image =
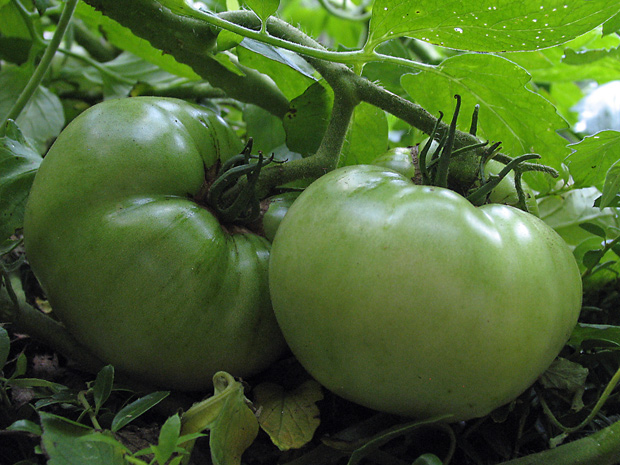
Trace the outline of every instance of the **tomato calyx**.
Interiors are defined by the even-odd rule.
[[[195,200],[215,214],[223,225],[247,225],[257,221],[261,213],[261,206],[255,188],[262,168],[273,161],[273,157],[265,158],[261,152],[256,156],[251,155],[254,140],[250,139],[240,154],[234,156],[206,172],[205,183]],[[244,182],[240,182],[242,178],[246,178]]]

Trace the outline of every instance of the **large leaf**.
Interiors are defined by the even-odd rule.
[[[404,2],[400,0],[376,0],[373,6],[368,45],[371,49],[382,42],[401,36],[413,37],[435,44],[460,50],[481,51],[506,51],[535,50],[560,44],[589,31],[618,13],[618,5],[608,0],[502,0],[447,0],[440,2],[433,0],[418,0],[414,2]]]
[[[489,140],[502,142],[502,151],[513,157],[532,152],[541,154],[543,163],[559,168],[568,153],[565,140],[555,132],[568,126],[556,112],[554,107],[546,100],[526,87],[530,80],[530,76],[524,69],[505,59],[494,55],[484,54],[463,54],[447,59],[437,67],[414,75],[410,74],[403,76],[402,85],[412,98],[433,114],[438,115],[440,111],[450,117],[455,104],[454,95],[459,94],[462,98],[462,116],[459,121],[461,129],[468,129],[470,124],[469,115],[476,104],[480,104],[479,136]],[[544,186],[534,185],[539,190],[544,190]]]

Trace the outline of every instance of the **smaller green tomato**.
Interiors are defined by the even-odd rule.
[[[409,178],[414,178],[418,172],[413,162],[411,152],[412,148],[408,147],[396,147],[389,150],[375,159],[372,163],[374,165],[385,167],[397,172]]]
[[[271,242],[275,236],[277,230],[280,224],[290,207],[301,192],[291,191],[293,192],[286,192],[266,199],[266,210],[263,216],[263,224],[264,236]]]

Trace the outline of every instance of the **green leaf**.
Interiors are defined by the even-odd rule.
[[[518,2],[511,0],[471,0],[467,2],[460,0],[448,0],[440,2],[433,0],[419,0],[414,3],[397,0],[376,0],[373,6],[367,49],[373,49],[382,42],[402,36],[417,38],[437,45],[461,50],[495,52],[502,51],[536,50],[564,43],[591,30],[613,16],[619,11],[616,3],[605,0],[548,0],[522,0]]]
[[[152,46],[149,42],[133,34],[131,30],[110,19],[83,2],[79,2],[75,11],[75,16],[83,21],[88,25],[91,30],[104,32],[107,40],[114,45],[122,49],[146,60],[152,63],[174,75],[196,80],[201,79],[189,66],[177,62],[170,54],[166,54]],[[187,10],[193,10],[186,4]]]
[[[97,375],[93,388],[93,396],[95,404],[95,415],[101,407],[107,400],[111,394],[114,380],[114,367],[111,365],[107,365],[101,369]]]
[[[124,449],[120,442],[116,447],[107,442],[81,439],[85,436],[92,434],[93,430],[80,424],[59,416],[43,412],[39,412],[42,430],[42,446],[49,460],[47,465],[126,465],[123,457]]]
[[[260,426],[270,437],[275,445],[282,451],[301,448],[312,439],[316,430],[320,423],[319,417],[320,413],[316,402],[324,398],[321,387],[315,380],[309,380],[292,391],[285,391],[283,387],[273,383],[264,382],[255,387],[253,391],[257,408],[260,413],[258,419]]]
[[[8,359],[10,351],[10,338],[5,328],[0,326],[0,372],[1,372]]]
[[[315,153],[319,147],[324,133],[327,127],[333,100],[333,94],[320,81],[311,86],[300,96],[291,101],[290,108],[283,119],[287,145],[291,151],[307,156]]]
[[[186,435],[200,432],[206,429],[210,429],[210,441],[211,457],[214,465],[240,465],[243,452],[251,445],[258,433],[259,428],[258,422],[245,397],[243,385],[235,380],[230,374],[223,372],[218,372],[213,377],[214,395],[194,405],[184,413],[181,419],[182,424],[181,435]],[[193,440],[183,445],[186,450],[191,451]]]
[[[545,388],[558,389],[567,391],[574,394],[573,403],[573,409],[578,410],[583,407],[582,395],[585,390],[587,377],[589,370],[581,365],[563,358],[557,358],[552,364],[543,374],[540,378],[540,382]]]
[[[11,431],[17,431],[24,432],[36,435],[42,435],[42,430],[40,425],[30,420],[21,419],[16,421],[6,428],[6,430]]]
[[[278,0],[245,0],[245,4],[253,10],[261,20],[263,22],[267,20],[271,16],[276,13],[279,7],[280,1]]]
[[[463,130],[469,131],[471,112],[476,104],[480,105],[478,136],[484,139],[502,142],[501,151],[514,157],[528,153],[543,154],[542,163],[559,168],[569,152],[564,139],[556,131],[567,127],[566,123],[557,113],[553,105],[541,96],[527,88],[530,78],[526,71],[509,60],[490,54],[463,54],[447,59],[439,66],[414,75],[410,74],[402,76],[402,85],[412,98],[433,114],[438,115],[440,111],[450,116],[455,104],[454,94],[462,96],[462,114],[458,126]],[[540,191],[545,191],[549,188],[542,182],[528,178],[528,185]],[[532,125],[532,114],[537,119]]]
[[[620,30],[620,13],[618,13],[606,22],[604,23],[603,28],[603,34],[606,35],[615,33]]]
[[[16,121],[25,137],[32,142],[39,153],[43,153],[50,141],[57,137],[64,126],[65,122],[62,104],[58,96],[43,86],[39,86],[22,111]],[[0,72],[0,115],[6,116],[31,77],[31,71],[28,67],[4,66]]]
[[[620,347],[620,326],[602,325],[579,323],[574,329],[572,334],[567,344],[576,349],[579,349],[583,346],[584,342],[589,342],[588,346],[601,347],[606,347],[610,345]]]
[[[241,42],[241,46],[236,50],[241,63],[271,77],[283,93],[290,99],[298,97],[312,84],[316,81],[313,68],[297,54],[246,38]]]
[[[616,199],[617,196],[620,191],[620,159],[611,166],[606,174],[605,181],[603,186],[602,195],[599,206],[601,209],[612,205]]]
[[[286,136],[281,119],[273,115],[266,110],[255,105],[244,105],[243,118],[246,124],[247,133],[252,136],[254,143],[252,148],[256,151],[261,151],[266,154],[269,154],[278,147],[284,144]]]
[[[604,229],[600,226],[596,224],[590,223],[580,223],[579,227],[589,232],[590,233],[595,235],[604,239],[606,238],[606,233]]]
[[[156,391],[138,399],[121,409],[116,415],[112,421],[111,428],[111,432],[116,432],[146,412],[156,405],[168,396],[170,392],[164,391]]]
[[[17,228],[22,227],[25,206],[33,180],[41,162],[42,158],[28,143],[15,124],[10,120],[5,136],[0,138],[0,240],[3,241],[13,234]]]
[[[158,440],[158,444],[152,448],[156,459],[159,464],[165,464],[175,451],[180,434],[181,426],[181,420],[179,415],[175,414],[167,419],[161,428]]]
[[[412,465],[441,465],[444,463],[443,462],[440,458],[433,454],[428,453],[430,454],[424,454],[416,459],[413,463]]]
[[[575,183],[575,187],[595,186],[601,190],[604,188],[605,181],[607,174],[610,169],[620,158],[620,131],[603,131],[591,136],[586,137],[578,143],[568,145],[574,151],[567,157],[566,162],[569,168]]]
[[[384,111],[372,105],[363,102],[357,106],[354,112],[349,131],[341,157],[339,164],[343,166],[358,164],[368,164],[388,149],[388,133],[389,131],[387,117]]]

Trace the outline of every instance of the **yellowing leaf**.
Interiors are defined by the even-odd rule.
[[[271,383],[264,383],[257,386],[254,390],[256,405],[260,414],[258,420],[263,430],[267,432],[276,446],[281,450],[300,448],[311,440],[320,422],[319,417],[319,410],[315,403],[323,398],[320,385],[315,380],[309,380],[292,391],[286,391],[281,386]]]

